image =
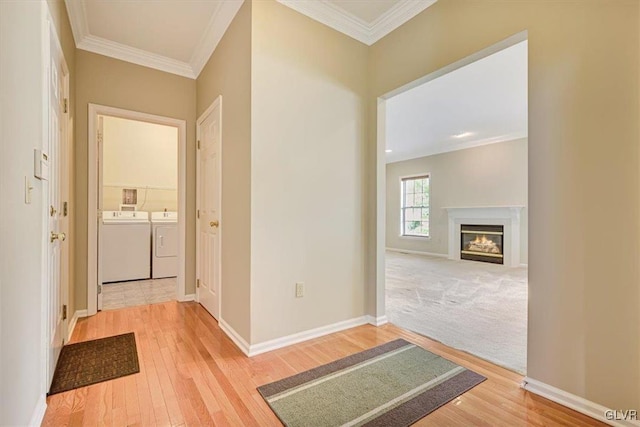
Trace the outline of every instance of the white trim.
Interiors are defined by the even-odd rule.
[[[367,22],[336,5],[326,0],[277,0],[278,2],[338,31],[343,33],[369,46],[373,44],[436,2],[438,0],[400,0],[392,7],[372,22]]]
[[[196,47],[193,54],[190,59],[190,65],[193,75],[197,77],[203,69],[239,10],[244,2],[244,0],[237,0],[231,1],[227,0],[220,3],[220,5],[214,13],[200,41]]]
[[[38,427],[42,424],[47,407],[46,399],[46,395],[42,394],[39,398],[31,418],[28,425],[31,427]]]
[[[76,325],[79,318],[88,317],[87,310],[77,310],[73,315],[69,323],[68,329],[68,333],[66,337],[65,343],[68,343],[70,341]]]
[[[324,326],[293,334],[256,344],[250,345],[248,355],[250,357],[260,354],[278,349],[312,339],[359,326],[369,323],[369,316],[363,316],[356,318],[347,320]]]
[[[250,356],[250,345],[244,340],[240,334],[235,331],[232,327],[221,318],[219,319],[218,324],[220,328],[236,345],[246,356]]]
[[[122,118],[170,126],[178,128],[178,268],[178,272],[176,284],[176,298],[179,302],[185,299],[186,255],[186,191],[186,149],[187,141],[185,120],[161,116],[95,104],[88,104],[88,111],[88,193],[87,216],[88,220],[87,273],[87,315],[94,315],[97,311],[97,268],[98,254],[97,229],[98,221],[97,214],[98,206],[97,193],[98,180],[97,161],[98,157],[97,146],[97,120],[98,115]]]
[[[386,164],[388,164],[445,153],[458,151],[493,144],[512,141],[529,137],[527,131],[520,131],[507,134],[486,138],[474,140],[470,140],[465,142],[459,143],[453,145],[449,143],[440,143],[433,145],[429,145],[419,150],[396,156],[387,156]]]
[[[77,48],[83,50],[139,65],[193,79],[197,78],[192,68],[188,63],[133,47],[92,35],[88,35],[76,43]]]
[[[615,426],[640,426],[640,421],[624,421],[610,420],[606,419],[605,413],[611,409],[560,389],[528,377],[525,377],[521,385],[522,388],[530,392],[548,399],[552,401],[610,425]]]
[[[366,316],[367,320],[367,323],[377,327],[384,325],[388,323],[388,319],[386,315],[376,317],[368,315]]]
[[[386,251],[394,252],[398,253],[402,253],[418,255],[436,257],[443,258],[447,258],[449,254],[445,254],[428,252],[412,250],[408,250],[399,248],[396,248],[386,247]]]
[[[520,263],[519,266],[520,267],[528,268],[528,264],[526,263]]]
[[[186,294],[181,300],[178,301],[183,302],[187,302],[196,301],[196,294],[194,293],[190,294]]]
[[[206,29],[197,45],[194,49],[189,62],[182,61],[109,40],[91,34],[89,29],[85,0],[65,0],[67,10],[72,30],[77,48],[128,62],[193,79],[197,78],[219,43],[244,1],[245,0],[234,0],[221,2],[212,15]]]

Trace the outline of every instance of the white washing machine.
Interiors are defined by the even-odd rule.
[[[178,269],[178,241],[177,212],[151,212],[152,236],[152,278],[157,278],[176,277]]]
[[[150,225],[148,212],[132,211],[104,211],[102,217],[101,253],[102,281],[104,283],[146,279],[150,279]]]

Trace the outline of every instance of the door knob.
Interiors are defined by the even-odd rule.
[[[211,227],[216,227],[216,229],[219,225],[219,221],[211,221],[210,224]]]
[[[56,240],[65,241],[66,239],[66,234],[64,233],[59,233],[51,232],[50,237],[50,242],[54,242]]]

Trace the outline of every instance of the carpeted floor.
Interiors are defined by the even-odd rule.
[[[527,305],[528,272],[526,268],[510,268],[498,265],[468,261],[456,261],[436,257],[386,252],[386,312],[390,322],[439,341],[449,346],[465,351],[522,374],[526,373]]]

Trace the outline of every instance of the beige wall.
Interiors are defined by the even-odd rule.
[[[195,80],[182,77],[80,50],[76,51],[76,96],[77,108],[75,162],[76,179],[75,184],[75,234],[76,256],[75,274],[77,279],[75,292],[77,309],[86,309],[86,290],[87,264],[86,260],[87,246],[87,207],[88,193],[87,182],[88,104],[92,103],[185,120],[187,124],[186,192],[187,218],[186,253],[186,294],[195,293],[195,119],[196,101]]]
[[[367,47],[352,39],[273,1],[261,1],[253,3],[252,103],[251,266],[251,344],[257,343],[364,315],[364,247],[366,210],[364,203],[365,167],[364,162]],[[305,297],[295,298],[295,282],[305,282]]]
[[[448,214],[444,207],[499,206],[525,206],[521,215],[521,263],[527,263],[527,139],[520,139],[387,164],[386,171],[386,247],[448,255]],[[401,203],[400,178],[423,173],[430,173],[430,238],[400,236],[400,207]]]
[[[251,204],[251,1],[245,1],[197,80],[197,112],[198,118],[218,96],[222,95],[222,261],[222,306],[221,317],[248,342],[250,338],[250,302]]]
[[[105,116],[103,122],[103,210],[119,210],[119,206],[122,202],[122,192],[123,188],[137,189],[137,210],[150,212],[159,211],[177,211],[178,188],[178,129],[174,127]]]
[[[520,31],[528,30],[529,59],[529,284],[528,376],[611,408],[638,408],[640,404],[640,298],[639,241],[625,236],[638,236],[640,232],[639,101],[639,14],[637,1],[565,1],[561,2],[477,0],[441,0],[374,45],[371,50],[370,113],[375,118],[376,97],[478,51]],[[375,154],[369,154],[370,170],[375,171]],[[374,195],[375,179],[370,179],[369,195]],[[372,197],[369,208],[375,209],[376,200]],[[369,272],[377,267],[372,261]],[[369,150],[376,150],[373,140]],[[369,124],[375,131],[375,120]]]

